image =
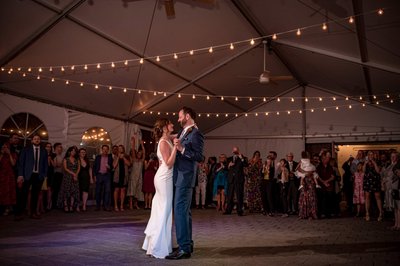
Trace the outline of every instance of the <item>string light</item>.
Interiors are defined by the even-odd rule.
[[[178,98],[181,98],[181,94],[178,94]]]
[[[85,85],[81,82],[80,85],[82,87]]]
[[[55,82],[55,79],[53,78],[52,77],[51,82]]]
[[[222,97],[221,95],[221,101],[225,100],[224,99],[223,95]]]
[[[192,99],[195,99],[196,97],[193,93]]]
[[[109,86],[108,90],[109,88],[109,91],[112,91],[113,87],[112,89],[112,86]]]
[[[157,96],[157,92],[155,90],[153,93],[154,96]]]
[[[158,55],[156,58],[157,63],[158,62],[160,62],[160,57]]]
[[[253,101],[252,97],[250,97],[249,100],[250,102]]]
[[[42,68],[39,68],[39,72],[42,72]]]
[[[174,55],[174,59],[178,59],[178,56],[175,52]]]
[[[308,102],[308,98],[305,98],[305,102]]]
[[[233,50],[234,48],[234,46],[232,42],[230,45],[230,49]]]
[[[100,88],[99,87],[96,83],[95,88],[96,90]]]
[[[333,101],[336,101],[336,97],[333,97]]]
[[[302,110],[299,110],[299,114],[302,114]]]
[[[141,94],[141,90],[138,90],[138,94]]]
[[[210,52],[208,53],[213,53],[213,47],[210,47],[208,51]]]
[[[238,97],[235,97],[235,101],[238,101]]]
[[[86,66],[85,64],[84,69],[87,70],[88,68],[87,64]]]
[[[166,91],[165,93],[164,91],[163,96],[166,97],[167,95]]]
[[[208,100],[210,100],[210,98],[208,94],[206,98]]]
[[[301,35],[301,30],[304,30],[318,26],[321,26],[323,30],[328,30],[328,23],[338,22],[346,20],[350,23],[354,23],[354,16],[350,16],[348,17],[342,18],[323,23],[300,27],[296,30],[295,29],[269,35],[257,37],[257,39],[261,38],[265,38],[269,37],[276,41],[277,35],[282,34],[287,34],[296,31],[296,34],[299,36]],[[129,61],[137,61],[138,59],[127,59],[115,62],[107,62],[97,63],[96,68],[100,69],[102,64],[111,64],[112,68],[116,67],[116,63],[123,63],[127,66]],[[381,9],[369,11],[362,13],[356,15],[359,16],[371,14],[378,13],[378,15],[384,15],[384,8],[379,8]],[[225,44],[221,44],[215,47],[229,47],[229,49],[233,49],[235,44],[242,43],[247,40],[239,40],[241,41],[230,42]],[[170,54],[158,55],[161,61],[161,57],[174,56],[175,60],[179,53],[189,52],[187,51],[184,52],[178,52]],[[208,49],[209,51],[211,47],[208,48],[201,48],[193,50],[193,49],[189,51],[190,55],[193,55],[195,51],[202,51]],[[76,65],[71,65],[69,66],[55,66],[58,68],[70,67],[73,71]],[[255,44],[255,38],[250,39],[250,44],[253,45]],[[48,67],[44,67],[47,68],[52,69],[52,65]],[[87,65],[85,65],[84,69],[87,70]],[[154,58],[154,56],[150,56],[149,59]],[[144,62],[140,59],[140,63]],[[83,66],[82,64],[77,66]],[[39,68],[38,66],[33,68]]]
[[[125,89],[124,87],[123,92],[126,93],[127,91],[126,87]]]
[[[40,76],[38,74],[37,79],[40,80]],[[10,75],[10,72],[9,73]]]
[[[144,63],[144,59],[142,57],[139,62],[141,63],[139,64],[143,64]]]
[[[65,71],[64,67],[61,67],[61,71],[64,72]]]
[[[52,66],[51,68],[50,66],[49,71],[52,72],[53,70]]]
[[[277,98],[277,102],[280,102],[281,101],[279,97]]]
[[[295,101],[293,97],[291,98],[291,102],[294,102]]]
[[[69,81],[68,80],[64,83],[67,85],[69,85]]]

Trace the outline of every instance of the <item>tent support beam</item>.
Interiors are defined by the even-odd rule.
[[[308,52],[326,56],[344,61],[356,64],[361,65],[368,68],[372,68],[399,75],[400,75],[400,69],[376,63],[370,62],[363,62],[359,59],[354,57],[349,56],[340,54],[322,49],[296,43],[284,40],[277,40],[276,43],[283,46],[286,46],[302,50],[308,51]]]
[[[61,11],[54,11],[58,14],[53,18],[49,20],[46,24],[42,26],[34,33],[22,42],[0,60],[0,64],[1,66],[5,65],[15,58],[29,47],[39,39],[50,30],[70,13],[77,8],[87,0],[76,0]],[[39,2],[33,0],[37,3]]]
[[[364,12],[362,1],[358,0],[354,0],[352,1],[354,12],[354,13],[357,17],[356,21],[355,19],[357,36],[360,51],[361,59],[362,62],[364,63],[369,61],[368,51],[366,41],[365,23],[364,19],[363,10]],[[370,72],[369,68],[368,68],[363,65],[362,67],[364,75],[365,82],[366,84],[366,89],[369,96],[370,94],[369,99],[370,103],[374,102],[373,101],[373,90],[371,82]]]

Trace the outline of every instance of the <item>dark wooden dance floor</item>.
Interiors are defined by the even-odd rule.
[[[85,213],[66,214],[60,211],[53,211],[44,215],[41,220],[26,219],[15,223],[12,216],[0,217],[0,265],[252,265],[400,265],[400,232],[386,229],[392,222],[387,220],[382,222],[373,221],[366,222],[360,218],[340,218],[311,221],[298,219],[293,216],[288,218],[276,217],[266,217],[259,214],[248,214],[242,218],[235,215],[224,216],[212,209],[193,211],[193,219],[195,251],[191,259],[180,261],[160,260],[148,257],[141,249],[144,230],[150,211],[141,210],[118,212],[97,212],[91,209]]]

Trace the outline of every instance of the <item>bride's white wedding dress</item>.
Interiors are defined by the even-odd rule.
[[[173,168],[168,169],[167,165],[163,160],[160,150],[160,143],[163,141],[168,142],[172,151],[173,147],[172,142],[162,139],[158,142],[157,155],[160,161],[160,166],[154,178],[154,183],[156,191],[152,203],[151,215],[146,228],[144,232],[146,236],[142,248],[147,251],[146,254],[158,258],[164,258],[172,252],[172,212],[173,190]]]

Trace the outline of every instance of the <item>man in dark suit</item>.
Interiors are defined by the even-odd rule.
[[[289,171],[289,178],[288,199],[288,205],[289,213],[294,214],[298,212],[298,199],[299,194],[298,189],[300,184],[300,180],[296,177],[294,173],[295,173],[298,163],[298,162],[294,161],[294,156],[292,152],[289,152],[286,157],[287,158],[287,162],[286,167]]]
[[[237,213],[239,216],[243,216],[243,208],[244,186],[244,167],[247,167],[248,163],[247,158],[242,155],[237,147],[233,147],[233,156],[228,158],[228,183],[227,204],[227,208],[224,214],[227,215],[231,214],[234,204],[234,193],[236,193],[237,206]]]
[[[46,178],[48,167],[48,162],[47,151],[42,147],[40,145],[41,139],[39,134],[34,134],[32,140],[32,144],[24,148],[21,152],[19,159],[17,184],[18,190],[17,188],[18,195],[16,212],[15,216],[15,220],[21,220],[23,212],[25,209],[30,187],[31,187],[30,216],[33,219],[41,219],[40,214],[36,213],[38,198],[45,176]]]
[[[177,250],[165,258],[167,259],[179,259],[190,258],[191,254],[193,251],[192,228],[191,205],[193,189],[195,185],[196,176],[197,162],[203,161],[203,155],[204,137],[195,124],[196,113],[190,107],[183,107],[179,112],[179,117],[178,121],[183,129],[174,140],[174,143],[177,147],[177,155],[174,166],[173,176],[173,180],[175,188],[174,201],[174,210],[177,242],[179,246]]]
[[[93,168],[93,172],[94,180],[96,184],[96,211],[99,211],[101,206],[102,193],[104,189],[104,193],[103,200],[104,210],[111,211],[110,205],[111,201],[111,176],[113,161],[112,155],[109,153],[109,149],[108,145],[102,145],[102,153],[96,156]]]

